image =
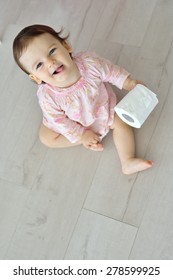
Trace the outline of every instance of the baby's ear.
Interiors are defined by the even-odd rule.
[[[41,84],[42,82],[42,80],[41,80],[34,75],[33,74],[29,74],[29,78],[38,84]]]
[[[62,43],[63,46],[67,49],[69,53],[73,53],[71,52],[73,51],[71,46],[68,42],[64,40]]]

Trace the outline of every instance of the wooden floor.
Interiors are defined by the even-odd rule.
[[[2,42],[0,46],[0,129],[1,133],[0,142],[0,259],[98,259],[173,259],[173,143],[173,119],[172,115],[173,101],[173,0],[44,0],[40,6],[40,0],[0,0],[0,38]],[[13,60],[11,47],[13,39],[21,28],[34,23],[40,23],[50,25],[58,30],[64,25],[65,33],[70,32],[70,40],[75,52],[86,50],[93,50],[99,54],[126,68],[135,78],[142,79],[152,91],[158,94],[159,104],[141,128],[135,130],[138,156],[153,159],[155,163],[153,169],[129,176],[122,175],[119,160],[113,142],[111,132],[104,140],[105,150],[100,153],[93,152],[80,147],[65,149],[48,149],[41,144],[38,138],[38,130],[41,123],[41,112],[37,102],[36,93],[37,87],[16,66]],[[124,92],[117,91],[122,97]]]

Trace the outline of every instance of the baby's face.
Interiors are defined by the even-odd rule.
[[[57,39],[50,34],[46,33],[33,39],[29,44],[26,50],[25,50],[20,58],[20,62],[24,67],[30,74],[30,78],[37,82],[39,85],[43,81],[49,84],[60,87],[68,87],[72,83],[74,78],[74,74],[77,70],[77,67],[70,55],[71,49],[67,44],[63,43],[63,44]]]

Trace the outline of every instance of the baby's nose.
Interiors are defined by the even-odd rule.
[[[49,58],[47,62],[48,69],[49,68],[50,68],[55,65],[55,61],[54,60]]]

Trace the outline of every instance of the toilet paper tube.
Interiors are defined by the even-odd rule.
[[[140,84],[137,84],[133,90],[129,91],[129,92],[115,107],[115,111],[120,118],[129,125],[134,127],[136,128],[140,128],[150,114],[158,103],[157,95],[146,87]]]

